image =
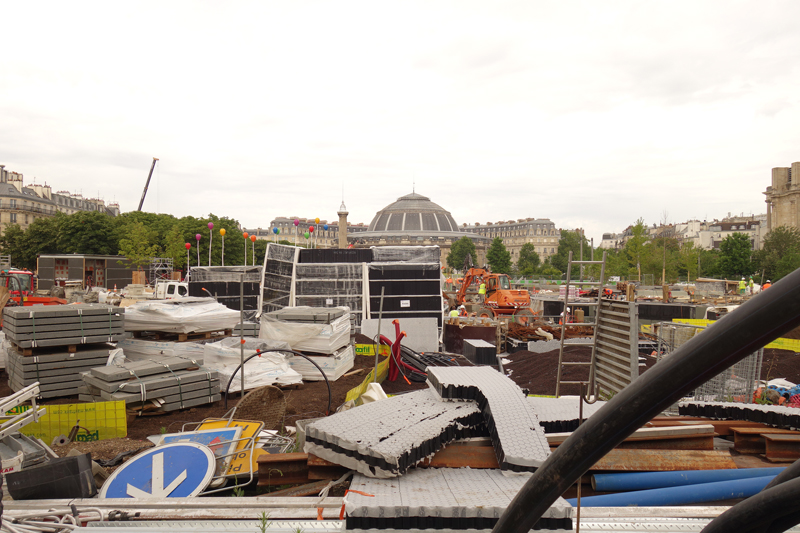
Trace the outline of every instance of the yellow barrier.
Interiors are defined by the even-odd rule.
[[[777,349],[800,352],[800,340],[796,339],[778,338],[763,347],[769,349]],[[692,325],[707,326],[715,322],[714,320],[702,319],[673,319],[673,322]]]
[[[373,369],[366,377],[361,384],[348,391],[345,401],[356,400],[366,391],[368,384],[372,382],[375,369]],[[382,383],[386,378],[388,374],[388,368],[390,359],[388,357],[378,364],[378,377],[377,382]]]
[[[89,431],[80,430],[77,434],[75,440],[79,442],[119,438],[127,436],[127,423],[125,401],[110,401],[80,404],[74,404],[44,405],[48,413],[41,417],[38,422],[26,424],[19,431],[27,436],[39,438],[49,445],[55,438],[61,435],[68,435],[76,423]],[[7,413],[12,415],[27,410],[28,406],[21,406]]]

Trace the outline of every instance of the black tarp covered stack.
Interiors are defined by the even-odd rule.
[[[243,309],[253,315],[258,308],[258,302],[262,268],[259,264],[255,266],[226,266],[192,267],[189,285],[189,296],[204,297],[212,296],[220,303],[231,309],[239,311],[243,302]]]

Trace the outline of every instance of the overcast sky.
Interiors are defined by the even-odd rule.
[[[800,1],[475,2],[287,1],[24,2],[0,0],[0,164],[34,182],[120,204],[122,211],[136,210],[153,156],[160,158],[143,208],[147,211],[202,217],[211,213],[239,220],[246,227],[266,227],[278,215],[334,220],[343,195],[352,222],[369,223],[378,210],[415,189],[451,212],[459,224],[534,217],[549,218],[560,228],[584,227],[597,245],[602,233],[620,231],[640,217],[648,223],[720,218],[732,213],[761,214],[772,168],[800,161]]]

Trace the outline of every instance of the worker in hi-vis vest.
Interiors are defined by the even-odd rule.
[[[459,315],[459,311],[457,308],[453,308],[449,313],[449,316],[452,317],[458,317]]]
[[[741,280],[738,285],[739,293],[740,295],[744,295],[746,290],[747,285],[744,277],[742,277]]]
[[[479,286],[479,290],[478,292],[481,303],[483,303],[485,299],[486,291],[486,285],[484,281],[482,280]]]

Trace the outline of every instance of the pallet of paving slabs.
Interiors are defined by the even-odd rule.
[[[114,307],[98,304],[72,304],[74,305],[36,306],[4,309],[4,331],[8,340],[21,348],[28,348],[42,346],[59,346],[114,341],[124,339],[124,317],[122,308]]]
[[[176,383],[161,388],[145,389],[145,396],[143,399],[141,391],[131,392],[108,392],[96,387],[90,389],[93,395],[108,401],[125,401],[126,404],[144,401],[157,398],[170,398],[171,402],[173,397],[179,401],[181,397],[186,398],[197,397],[201,395],[212,395],[220,392],[220,379],[212,378],[188,383],[181,381],[180,385]],[[147,381],[143,382],[147,387]]]
[[[105,382],[124,381],[157,374],[167,373],[199,367],[203,364],[203,358],[197,358],[192,359],[175,356],[163,358],[159,360],[142,360],[130,362],[120,366],[110,366],[93,369],[91,375]]]
[[[73,396],[78,394],[78,389],[84,382],[73,379],[68,381],[60,380],[54,383],[40,383],[39,387],[40,391],[38,398],[56,398],[60,397]],[[9,386],[13,391],[18,391],[27,386],[18,378],[9,376]],[[46,378],[49,380],[54,378]]]
[[[144,411],[153,412],[169,412],[214,403],[221,400],[221,395],[218,393],[211,396],[205,396],[196,398],[186,399],[182,402],[179,401],[167,403],[160,399],[156,400],[151,400],[137,404],[131,404],[127,406],[127,409],[132,412]]]
[[[9,374],[14,373],[27,378],[30,377],[68,374],[72,372],[79,373],[87,370],[92,367],[102,366],[106,365],[109,354],[109,348],[93,350],[78,353],[62,353],[37,356],[24,356],[13,350],[9,350],[7,354],[7,369]]]
[[[143,390],[148,397],[151,393],[155,395],[157,390],[180,384],[184,386],[194,382],[206,382],[219,379],[218,372],[201,368],[196,370],[179,370],[167,371],[161,374],[145,376],[128,380],[119,380],[110,382],[97,377],[94,373],[95,369],[83,375],[83,380],[88,384],[108,393],[127,392],[141,394]]]

